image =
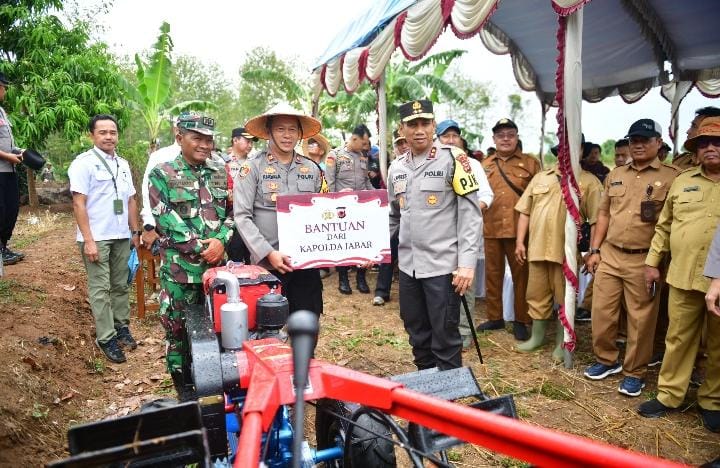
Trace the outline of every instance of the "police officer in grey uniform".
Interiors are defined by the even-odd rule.
[[[419,100],[400,105],[401,130],[410,144],[410,150],[393,161],[388,174],[388,189],[390,204],[390,235],[399,232],[399,281],[400,313],[413,350],[414,362],[419,370],[435,367],[444,370],[461,366],[462,339],[459,331],[460,297],[472,283],[479,250],[481,214],[477,198],[478,185],[466,156],[460,149],[433,141],[436,127],[431,101]]]
[[[317,269],[295,270],[291,267],[289,257],[278,250],[279,246],[276,207],[277,195],[284,194],[318,193],[326,189],[322,173],[318,165],[311,160],[295,152],[294,148],[302,138],[309,138],[320,132],[320,122],[295,110],[282,102],[263,114],[248,121],[245,127],[246,131],[256,137],[268,140],[268,149],[241,166],[235,179],[233,192],[234,216],[237,229],[249,251],[251,262],[267,268],[282,280],[283,293],[288,299],[291,311],[309,310],[321,315],[323,309],[322,300],[322,283]]]
[[[368,175],[368,157],[362,152],[365,146],[369,147],[370,130],[362,124],[355,127],[345,146],[332,151],[326,157],[326,178],[329,191],[334,192],[361,190],[374,190]],[[339,279],[339,291],[343,294],[352,294],[348,276],[348,267],[337,267]],[[358,267],[356,281],[358,290],[362,293],[370,293],[366,280],[366,269]]]
[[[24,258],[24,254],[11,251],[7,245],[12,235],[19,212],[19,193],[17,167],[22,161],[22,155],[24,151],[15,146],[10,121],[4,109],[0,106],[0,247],[2,254],[2,260],[5,265],[15,264]],[[4,100],[7,86],[10,84],[4,74],[0,73],[0,103]]]

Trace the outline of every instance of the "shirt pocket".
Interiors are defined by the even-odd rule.
[[[314,179],[297,179],[297,188],[298,192],[306,193],[311,192],[316,192]]]
[[[532,195],[535,196],[541,196],[548,193],[549,191],[549,186],[544,184],[539,184],[535,186],[534,186],[532,190]]]
[[[445,178],[428,178],[421,180],[420,185],[421,196],[427,208],[438,208],[442,206],[445,194]]]
[[[97,191],[100,193],[115,193],[115,188],[112,175],[104,169],[99,169],[95,171],[94,177],[97,184]],[[117,189],[121,190],[121,187],[125,184],[120,183]]]
[[[191,191],[184,189],[172,189],[169,199],[172,209],[183,219],[189,219],[197,217],[199,213],[199,203],[198,194],[193,191]]]
[[[679,194],[673,207],[673,213],[674,217],[681,221],[685,220],[695,213],[702,212],[703,216],[707,209],[702,203],[704,197],[702,191],[692,191],[690,192],[682,192]]]
[[[263,202],[264,206],[276,206],[277,197],[279,192],[279,182],[264,182],[262,186],[262,194]]]

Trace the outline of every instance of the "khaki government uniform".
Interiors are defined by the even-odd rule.
[[[288,299],[291,311],[306,309],[318,314],[322,313],[322,286],[318,270],[314,269],[298,270],[284,274],[274,271],[266,258],[273,250],[278,250],[279,244],[276,205],[277,196],[281,194],[300,194],[319,193],[323,187],[324,179],[319,166],[310,159],[296,154],[288,165],[281,163],[272,153],[264,152],[251,160],[246,161],[239,170],[234,183],[233,195],[234,217],[237,229],[250,254],[251,262],[262,266],[272,271],[283,282],[283,293]]]
[[[685,152],[678,155],[672,160],[672,164],[682,170],[693,168],[698,166],[696,159],[695,154],[691,152]]]
[[[388,194],[390,202],[389,228],[391,236],[399,234],[398,258],[400,274],[399,289],[400,313],[412,347],[415,365],[421,370],[438,366],[442,370],[461,366],[462,339],[459,330],[460,298],[452,285],[452,272],[459,267],[475,269],[479,252],[481,214],[477,198],[478,185],[473,175],[466,155],[459,153],[456,157],[454,148],[435,141],[425,154],[414,156],[409,152],[396,158],[388,170]],[[453,186],[457,165],[461,167],[468,183],[466,196],[457,195]]]
[[[496,154],[485,159],[482,164],[495,197],[492,206],[484,212],[485,261],[486,275],[486,297],[488,320],[503,320],[502,293],[506,257],[510,267],[513,280],[515,321],[529,324],[528,307],[525,299],[528,277],[528,266],[519,265],[514,256],[518,214],[514,209],[520,197],[507,183],[498,170],[498,165],[513,184],[522,191],[526,188],[535,174],[540,171],[539,160],[517,151],[505,161]]]
[[[564,258],[565,225],[567,210],[562,197],[562,189],[559,181],[560,173],[556,168],[539,172],[531,181],[515,208],[518,212],[529,216],[529,240],[527,254],[527,259],[529,266],[529,279],[526,294],[530,317],[534,320],[546,320],[551,317],[554,304],[564,303],[565,281],[562,266]],[[602,187],[597,177],[586,171],[581,171],[578,183],[581,191],[580,206],[580,213],[583,221],[587,220],[593,226],[596,222]]]
[[[666,281],[670,285],[669,304],[669,323],[666,339],[666,348],[658,382],[658,401],[669,407],[676,408],[680,406],[685,397],[699,345],[704,322],[707,318],[707,352],[709,356],[706,378],[697,393],[698,403],[705,410],[720,410],[720,317],[707,311],[704,297],[709,287],[710,280],[703,275],[709,250],[720,218],[720,181],[716,182],[706,177],[700,166],[683,172],[672,185],[657,224],[649,253],[645,262],[649,266],[659,267],[668,253],[672,255]]]
[[[650,165],[641,170],[636,169],[635,163],[613,169],[606,179],[599,211],[609,215],[609,224],[606,237],[601,247],[601,262],[595,275],[592,310],[592,324],[593,350],[599,363],[611,365],[618,361],[619,352],[615,341],[617,336],[620,307],[623,300],[627,307],[627,341],[623,369],[624,375],[642,378],[651,357],[660,297],[660,284],[654,298],[647,292],[644,275],[645,260],[655,228],[655,222],[642,222],[640,215],[641,202],[648,199],[647,192],[651,186],[652,191],[649,197],[655,204],[656,213],[660,212],[671,184],[679,172],[677,168],[655,159]]]

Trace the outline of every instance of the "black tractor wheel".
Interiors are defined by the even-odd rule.
[[[382,468],[393,468],[397,466],[393,443],[374,434],[381,434],[387,437],[392,437],[392,433],[386,425],[367,414],[361,414],[354,424],[334,416],[338,414],[349,419],[353,419],[353,412],[357,409],[357,405],[352,406],[336,400],[323,399],[319,401],[316,407],[315,426],[317,448],[322,449],[337,446],[346,447],[346,437],[350,437],[349,451],[344,454],[343,459],[326,462],[326,467],[339,468],[359,468],[363,467]]]

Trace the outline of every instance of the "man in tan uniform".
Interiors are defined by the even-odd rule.
[[[669,320],[665,354],[659,376],[657,397],[640,405],[638,409],[641,415],[647,417],[659,417],[680,406],[685,397],[699,345],[703,324],[707,317],[707,352],[709,356],[706,379],[697,391],[698,408],[705,426],[714,433],[720,431],[720,317],[707,311],[705,297],[710,281],[704,274],[705,262],[720,216],[720,117],[708,117],[703,120],[694,137],[685,142],[685,147],[695,153],[700,166],[683,172],[672,185],[657,224],[649,253],[646,259],[645,277],[648,289],[660,281],[660,265],[669,253],[672,257],[667,274],[669,289]]]
[[[554,304],[564,303],[565,281],[562,266],[564,258],[565,226],[567,211],[563,201],[559,170],[555,168],[540,172],[531,181],[514,209],[520,213],[517,231],[515,256],[518,263],[522,265],[529,261],[529,278],[526,297],[529,308],[529,314],[533,321],[531,338],[515,348],[521,352],[531,352],[540,348],[545,342],[545,333],[551,318]],[[578,182],[581,191],[580,202],[580,213],[583,221],[587,220],[591,227],[591,237],[595,226],[602,188],[600,182],[592,173],[582,170]],[[558,360],[563,360],[563,353],[561,346],[563,339],[563,328],[559,323],[556,327],[556,346],[552,356]],[[527,250],[524,241],[529,229],[530,235]]]
[[[586,264],[589,271],[595,275],[592,310],[592,325],[593,347],[597,362],[585,370],[584,375],[591,380],[599,380],[622,371],[625,376],[618,389],[620,393],[630,396],[639,396],[644,386],[643,379],[651,356],[659,302],[659,286],[651,294],[645,287],[644,260],[649,248],[657,218],[670,186],[678,173],[678,168],[660,162],[656,156],[662,144],[660,124],[650,119],[641,119],[632,124],[628,133],[633,163],[612,170],[606,179],[595,232]],[[628,320],[626,353],[623,365],[618,362],[618,349],[616,343],[620,306],[624,300],[627,307]]]
[[[518,126],[510,119],[500,119],[493,128],[493,139],[497,149],[496,153],[482,161],[489,182],[494,195],[493,205],[484,212],[485,261],[486,273],[486,299],[488,320],[477,328],[482,331],[500,329],[504,328],[502,304],[502,290],[505,271],[505,258],[509,263],[513,280],[515,321],[513,325],[513,334],[517,340],[524,341],[530,338],[525,325],[530,323],[525,295],[528,277],[528,267],[517,262],[515,257],[517,222],[519,215],[514,208],[532,178],[540,169],[539,161],[532,157],[522,153],[518,146]]]
[[[696,110],[694,119],[686,132],[688,141],[696,136],[697,131],[704,119],[708,117],[720,117],[720,109],[712,106],[708,106]],[[685,147],[686,151],[674,157],[672,161],[672,164],[683,170],[695,167],[698,165],[694,151],[688,149],[690,148]]]

